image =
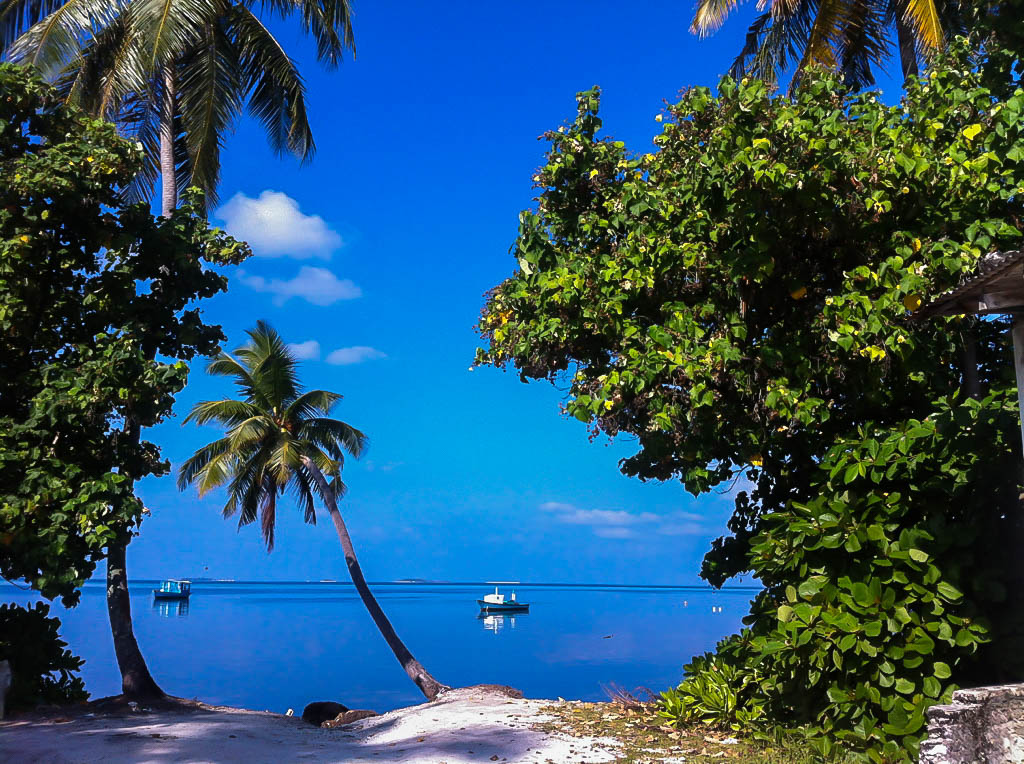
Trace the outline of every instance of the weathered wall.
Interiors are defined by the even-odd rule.
[[[951,705],[935,706],[928,711],[928,738],[922,743],[919,764],[1024,764],[1024,684],[1016,684],[955,691]]]

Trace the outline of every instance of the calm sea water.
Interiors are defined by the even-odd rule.
[[[532,603],[529,614],[480,617],[476,600],[493,589],[483,584],[384,584],[372,585],[379,602],[412,652],[438,679],[452,686],[491,683],[513,685],[532,697],[605,699],[605,687],[664,689],[678,682],[683,664],[738,628],[754,591],[664,587],[515,585],[519,600]],[[283,712],[315,700],[336,700],[351,706],[385,711],[422,700],[383,641],[350,584],[195,582],[189,603],[154,603],[151,592],[156,581],[135,581],[131,583],[134,629],[156,681],[168,692],[213,703]],[[82,674],[93,698],[119,693],[120,686],[106,614],[103,585],[87,584],[78,607],[67,611],[55,604],[50,611],[62,619],[62,635],[74,652],[86,660]],[[39,598],[6,583],[0,587],[0,601],[28,604]]]

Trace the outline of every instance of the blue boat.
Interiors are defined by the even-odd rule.
[[[529,603],[520,602],[516,598],[514,590],[507,600],[503,594],[500,594],[496,586],[494,593],[485,595],[483,599],[478,601],[482,613],[521,613],[529,611]]]
[[[154,599],[159,600],[187,600],[190,595],[191,581],[187,580],[168,579],[161,582],[160,588],[153,590]]]

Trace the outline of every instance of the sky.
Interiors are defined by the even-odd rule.
[[[617,462],[635,450],[629,439],[589,441],[584,425],[559,413],[566,392],[543,382],[523,384],[514,372],[470,368],[478,342],[474,328],[486,291],[514,273],[513,244],[519,211],[534,204],[531,178],[545,156],[540,134],[572,120],[575,93],[598,84],[603,90],[601,114],[606,131],[638,153],[654,150],[655,116],[687,86],[716,84],[735,56],[755,9],[745,6],[714,36],[703,41],[690,33],[691,3],[654,1],[631,5],[610,2],[427,3],[354,1],[357,58],[325,72],[295,23],[270,24],[307,79],[309,116],[319,148],[309,164],[274,156],[259,125],[244,119],[224,150],[220,200],[211,221],[253,245],[254,257],[230,273],[229,291],[203,304],[205,320],[223,325],[229,350],[239,346],[259,318],[271,322],[301,358],[304,385],[343,393],[336,416],[366,432],[372,445],[362,460],[349,460],[343,476],[350,489],[342,507],[367,579],[494,580],[638,584],[699,584],[700,561],[713,539],[724,532],[732,501],[728,495],[690,496],[679,483],[645,483],[620,475]],[[185,576],[255,580],[343,580],[348,576],[336,537],[325,513],[317,527],[306,526],[290,503],[280,504],[275,550],[267,554],[256,527],[221,518],[224,495],[177,491],[173,475],[141,482],[138,489],[151,513],[129,550],[128,574],[136,579]],[[234,394],[228,381],[207,377],[199,360],[170,420],[147,432],[176,467],[219,431],[181,423],[194,402]]]

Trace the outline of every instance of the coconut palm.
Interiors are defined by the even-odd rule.
[[[339,64],[345,51],[354,51],[349,0],[153,0],[0,0],[0,43],[10,60],[36,65],[51,79],[68,101],[121,126],[124,133],[143,144],[147,164],[131,190],[134,197],[148,199],[158,176],[162,177],[162,212],[166,217],[177,204],[179,190],[192,185],[205,190],[209,204],[215,203],[221,149],[244,109],[263,124],[273,150],[308,160],[316,149],[306,112],[304,82],[295,64],[264,24],[265,18],[298,19],[302,27],[316,42],[318,59],[330,68]]]
[[[430,675],[403,644],[366,583],[337,503],[346,491],[341,476],[345,453],[358,457],[366,447],[366,436],[352,426],[328,416],[341,397],[338,393],[319,390],[303,391],[297,379],[296,360],[276,332],[262,320],[248,333],[251,341],[231,354],[223,353],[209,363],[208,373],[234,379],[242,400],[226,399],[196,403],[185,421],[219,424],[227,428],[227,435],[201,448],[179,470],[178,485],[182,490],[195,483],[201,496],[218,487],[226,486],[228,499],[223,511],[225,518],[238,514],[240,527],[258,521],[269,552],[273,548],[278,499],[289,489],[306,522],[316,524],[315,497],[319,497],[327,508],[340,541],[348,570],[359,596],[399,662],[429,700],[446,688]]]
[[[895,31],[899,58],[904,77],[917,75],[919,62],[928,60],[952,34],[963,30],[963,21],[959,4],[942,0],[758,0],[759,15],[748,29],[744,45],[730,72],[736,78],[749,74],[773,82],[794,66],[794,83],[807,66],[822,66],[839,70],[850,87],[861,88],[874,84],[874,70],[883,66],[891,55],[891,33]],[[712,34],[739,5],[740,0],[699,0],[690,30],[703,37]]]

